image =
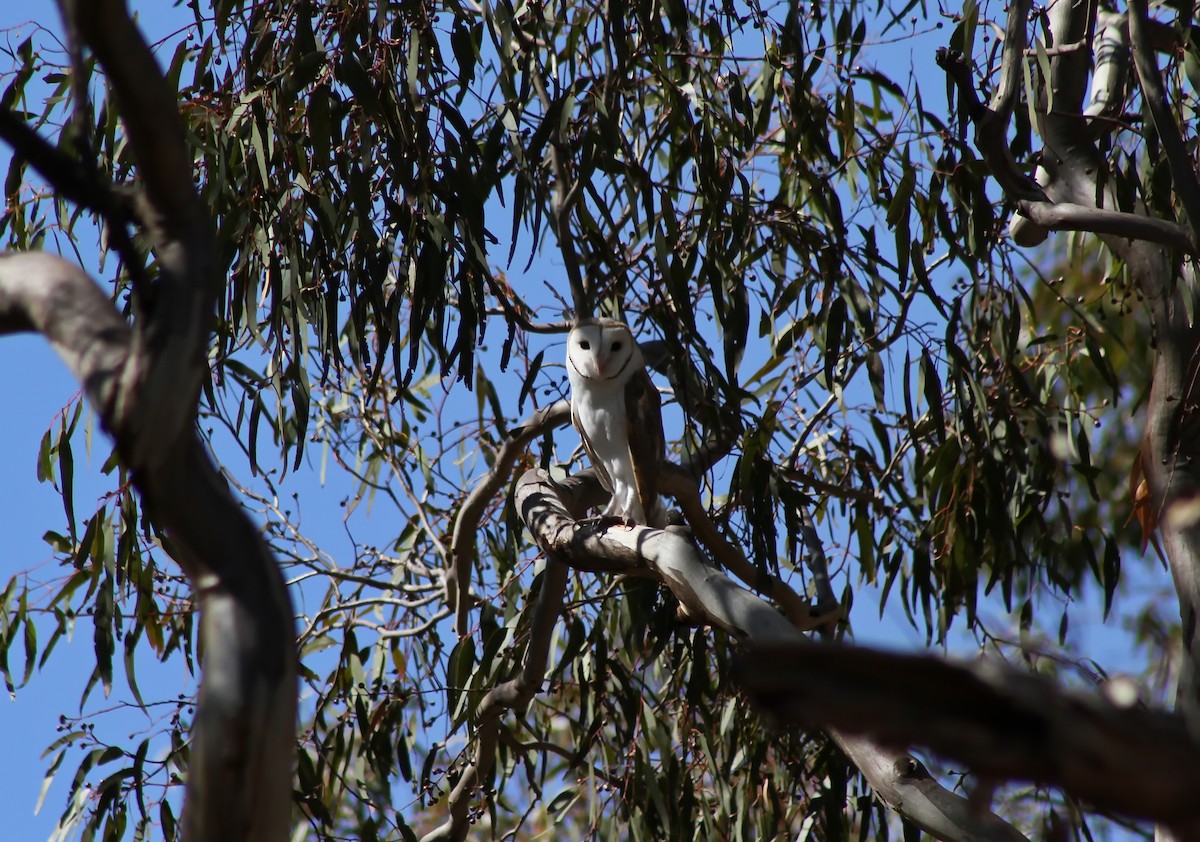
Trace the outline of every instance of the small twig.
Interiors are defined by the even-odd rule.
[[[532,322],[525,313],[518,309],[500,308],[488,308],[485,314],[503,316],[511,319],[526,332],[537,334],[564,334],[569,332],[574,324],[569,321],[547,322]]]

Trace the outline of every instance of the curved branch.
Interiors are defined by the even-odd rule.
[[[205,648],[204,670],[193,733],[183,825],[186,837],[194,842],[230,842],[253,839],[286,840],[290,827],[292,758],[295,750],[296,662],[292,606],[280,571],[258,528],[230,494],[191,426],[156,448],[160,455],[153,465],[132,464],[131,474],[145,511],[162,535],[167,549],[189,577],[202,613],[200,632]],[[101,290],[79,268],[56,256],[33,253],[0,255],[0,333],[35,330],[43,333],[79,381],[127,466],[130,453],[143,452],[136,437],[155,434],[127,424],[125,412],[136,412],[139,393],[137,338]]]
[[[192,179],[192,157],[185,141],[184,125],[178,111],[178,95],[162,74],[152,52],[133,22],[123,0],[63,0],[64,15],[75,24],[79,33],[104,67],[117,102],[123,123],[154,209],[169,222],[181,222],[195,210],[196,197]]]
[[[1141,215],[1085,206],[1069,202],[1019,200],[1016,207],[1022,216],[1047,230],[1080,231],[1129,240],[1142,241],[1170,246],[1192,255],[1200,254],[1194,233],[1182,225],[1169,221]]]
[[[788,640],[799,634],[776,610],[741,587],[710,564],[694,544],[678,532],[642,526],[626,527],[606,527],[591,523],[579,524],[572,515],[568,500],[587,489],[585,482],[572,486],[556,484],[543,469],[528,469],[518,481],[513,497],[518,510],[539,548],[572,568],[591,571],[614,572],[644,570],[669,588],[691,617],[708,622],[743,640]]]
[[[510,432],[509,437],[497,452],[491,469],[467,496],[455,517],[450,552],[452,567],[446,573],[444,586],[447,604],[454,607],[456,615],[456,630],[460,637],[467,633],[468,614],[472,605],[469,592],[471,571],[477,558],[477,531],[487,507],[498,492],[509,480],[516,461],[532,441],[549,430],[566,423],[570,417],[570,403],[564,399],[536,411]]]
[[[116,311],[108,298],[86,273],[64,259],[44,253],[0,253],[0,333],[38,332],[44,335],[75,378],[82,384],[91,403],[102,419],[112,418],[123,395],[130,390],[132,331]]]
[[[976,90],[968,62],[961,53],[943,48],[936,50],[935,60],[953,82],[959,94],[959,101],[974,126],[974,142],[1000,185],[1010,197],[1040,201],[1046,200],[1044,192],[1035,180],[1018,168],[1008,145],[1008,126],[1020,92],[1025,48],[1027,42],[1025,28],[1032,0],[1015,0],[1009,4],[999,85],[990,107],[983,104]]]
[[[761,590],[778,605],[793,626],[802,631],[812,630],[840,617],[840,606],[835,599],[831,607],[827,602],[822,611],[815,613],[807,601],[803,599],[785,582],[777,576],[767,575],[752,564],[741,550],[723,536],[703,506],[698,487],[690,471],[670,463],[665,463],[660,480],[661,490],[675,499],[697,538],[708,548],[715,560],[748,587]]]
[[[177,92],[171,88],[122,0],[64,0],[63,9],[70,29],[80,34],[104,68],[145,187],[137,213],[155,249],[159,273],[150,301],[136,288],[139,321],[133,347],[139,359],[136,368],[140,383],[136,399],[116,422],[131,429],[127,441],[135,449],[122,454],[132,468],[155,468],[178,437],[190,434],[201,384],[208,375],[205,357],[219,279],[214,262],[216,254],[211,219],[199,200],[192,179],[192,160],[178,108]]]
[[[1006,195],[1016,203],[1021,219],[1014,220],[1010,230],[1017,243],[1024,246],[1039,244],[1050,230],[1086,231],[1102,236],[1117,253],[1128,258],[1127,244],[1137,241],[1170,246],[1192,255],[1200,254],[1200,241],[1194,229],[1166,220],[1108,209],[1115,206],[1115,200],[1098,187],[1097,170],[1102,165],[1081,110],[1085,87],[1087,51],[1063,51],[1053,56],[1051,78],[1045,82],[1054,90],[1054,111],[1044,114],[1046,146],[1036,180],[1017,168],[1008,146],[1007,132],[1025,53],[1028,0],[1010,4],[1002,61],[1001,82],[991,109],[981,102],[964,56],[941,47],[935,58],[956,86],[967,114],[975,126],[974,143]],[[1088,30],[1090,8],[1087,4],[1054,3],[1050,17],[1056,43],[1076,43]]]

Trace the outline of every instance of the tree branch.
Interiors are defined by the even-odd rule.
[[[461,637],[468,632],[468,615],[473,603],[470,596],[471,571],[477,559],[477,532],[487,507],[510,478],[516,461],[526,450],[530,442],[552,429],[567,422],[570,417],[570,403],[564,399],[536,411],[515,428],[496,454],[491,469],[476,485],[462,503],[455,518],[450,549],[452,566],[446,573],[444,585],[447,604],[455,608],[457,633]]]
[[[1035,201],[1021,199],[1017,201],[1017,210],[1026,218],[1048,230],[1088,232],[1127,240],[1147,242],[1170,246],[1188,254],[1196,255],[1200,253],[1194,233],[1182,225],[1169,221],[1141,215],[1085,206],[1069,202]]]
[[[737,585],[709,563],[694,544],[678,532],[647,527],[606,527],[590,523],[580,525],[572,515],[569,501],[586,490],[586,482],[556,484],[543,469],[537,468],[524,472],[514,491],[515,506],[540,549],[571,567],[583,570],[609,572],[644,570],[667,586],[691,616],[726,630],[739,639],[787,640],[799,633],[773,608]]]
[[[280,572],[258,528],[229,493],[191,426],[158,449],[161,455],[153,466],[135,466],[131,473],[146,513],[165,537],[169,551],[190,579],[201,610],[200,635],[205,647],[204,672],[193,731],[183,828],[191,842],[230,842],[253,839],[286,840],[290,829],[291,769],[295,748],[296,662],[292,606]],[[43,333],[82,385],[103,426],[113,435],[119,455],[140,452],[135,436],[156,434],[124,424],[124,416],[138,401],[137,337],[104,294],[77,266],[44,253],[0,254],[0,333],[34,330]]]
[[[779,577],[765,574],[752,564],[737,546],[726,540],[703,506],[695,479],[688,470],[665,462],[660,480],[661,490],[672,497],[680,507],[694,534],[708,549],[716,561],[749,588],[760,589],[777,604],[793,626],[805,632],[826,624],[840,616],[840,606],[835,599],[832,606],[826,604],[820,612],[814,613],[810,605]]]
[[[1101,235],[1120,252],[1120,241],[1142,241],[1170,246],[1192,255],[1200,254],[1200,240],[1192,230],[1170,221],[1108,209],[1098,204],[1096,169],[1096,154],[1080,110],[1084,87],[1081,81],[1080,62],[1086,57],[1079,51],[1061,52],[1053,57],[1051,79],[1045,81],[1054,88],[1054,111],[1045,115],[1047,148],[1043,153],[1044,164],[1036,181],[1018,168],[1008,147],[1008,126],[1019,85],[1026,44],[1025,25],[1029,4],[1027,0],[1010,4],[1001,68],[1001,81],[991,107],[983,106],[964,56],[940,47],[935,59],[954,83],[969,118],[975,124],[974,143],[994,176],[1027,224],[1014,223],[1012,232],[1019,245],[1032,245],[1044,240],[1047,230],[1083,231]],[[1056,43],[1075,43],[1086,28],[1086,4],[1059,3],[1052,10],[1052,27]],[[1077,203],[1086,197],[1087,205]]]
[[[1099,808],[1137,817],[1179,824],[1200,817],[1193,784],[1200,776],[1200,748],[1192,741],[1180,716],[1141,708],[1120,684],[1110,685],[1110,697],[1064,690],[1045,678],[988,661],[954,665],[934,656],[887,653],[856,647],[807,643],[756,648],[741,659],[734,675],[763,708],[784,720],[820,724],[903,748],[916,743],[970,767],[974,774],[1001,780],[1028,780],[1058,787]]]
[[[112,417],[123,393],[130,389],[129,364],[133,333],[98,286],[77,266],[61,258],[43,253],[0,253],[0,333],[38,332],[44,335],[75,378],[80,382],[97,413],[104,419]]]
[[[587,480],[556,485],[542,469],[530,469],[520,479],[513,494],[518,510],[541,550],[569,565],[584,569],[644,569],[668,587],[692,617],[723,629],[740,641],[751,645],[804,643],[804,637],[780,613],[709,565],[693,542],[675,532],[643,527],[611,527],[603,529],[576,523],[569,513],[577,496],[586,492]],[[874,743],[832,730],[831,735],[864,774],[885,802],[922,828],[949,840],[995,840],[1023,842],[1024,837],[999,818],[989,814],[981,818],[975,805],[941,787],[934,779],[917,773],[922,768],[911,758]]]
[[[1008,146],[1008,126],[1020,91],[1026,39],[1025,26],[1032,0],[1013,0],[1008,9],[999,85],[990,107],[984,105],[977,93],[968,63],[961,53],[943,48],[936,50],[935,60],[953,81],[968,117],[974,125],[974,142],[1000,185],[1010,197],[1045,202],[1045,194],[1037,182],[1018,168]]]
[[[141,316],[133,346],[140,388],[130,413],[112,421],[132,427],[126,439],[136,450],[122,455],[133,469],[150,468],[165,458],[173,442],[193,424],[201,382],[208,376],[205,356],[219,281],[211,220],[200,203],[192,182],[192,159],[178,111],[177,93],[169,86],[122,0],[63,0],[64,15],[102,63],[145,186],[139,216],[154,246],[159,274],[151,301],[136,290]]]
[[[144,288],[146,283],[145,269],[129,234],[128,225],[134,220],[131,204],[113,185],[102,182],[94,167],[87,167],[77,158],[50,144],[6,106],[0,105],[0,137],[12,147],[15,156],[25,160],[44,178],[57,195],[98,214],[105,223],[110,243],[123,261],[133,281]]]
[[[68,31],[79,33],[104,67],[145,188],[138,214],[155,248],[159,275],[151,290],[134,287],[137,319],[130,329],[101,291],[76,267],[46,254],[11,255],[0,258],[0,330],[37,330],[45,334],[81,382],[141,496],[143,509],[190,580],[201,613],[200,636],[206,651],[193,731],[181,832],[192,842],[239,842],[250,839],[285,840],[290,832],[292,760],[295,752],[296,656],[292,605],[282,575],[258,528],[230,494],[194,430],[201,381],[208,376],[205,354],[218,284],[211,220],[192,187],[192,156],[186,144],[175,95],[120,0],[64,0]]]
[[[1146,0],[1130,0],[1128,23],[1134,62],[1142,89],[1144,105],[1151,117],[1169,165],[1174,189],[1184,207],[1193,239],[1200,240],[1200,182],[1176,123],[1166,102],[1161,75],[1147,36],[1148,14]]]

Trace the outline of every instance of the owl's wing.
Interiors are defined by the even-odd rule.
[[[580,436],[583,446],[593,468],[602,486],[611,493],[613,487],[612,481],[608,472],[590,440],[584,425],[580,421],[575,404],[571,403],[571,419],[573,424]]]
[[[657,507],[660,466],[665,456],[665,441],[661,416],[661,398],[645,368],[629,377],[625,389],[625,401],[628,439],[638,496],[647,520],[652,518]]]

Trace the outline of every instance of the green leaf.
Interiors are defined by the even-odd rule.
[[[46,772],[43,779],[34,808],[34,814],[39,813],[44,802],[47,793],[63,760],[68,752],[65,747],[58,751]]]
[[[907,216],[910,210],[916,181],[915,169],[910,166],[905,166],[904,171],[898,184],[887,212],[886,221],[889,227],[894,227],[900,220],[902,216]],[[908,262],[903,259],[898,260],[902,265]]]

